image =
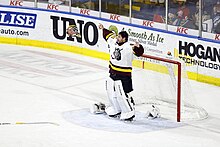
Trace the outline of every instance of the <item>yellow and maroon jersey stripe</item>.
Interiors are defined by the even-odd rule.
[[[131,76],[132,68],[133,67],[125,67],[117,66],[113,64],[110,62],[109,63],[110,73],[113,73],[127,76]]]

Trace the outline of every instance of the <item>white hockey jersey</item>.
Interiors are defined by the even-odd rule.
[[[120,45],[117,43],[117,39],[111,37],[114,36],[114,33],[106,29],[103,29],[103,37],[107,42],[109,46],[110,59],[109,66],[110,70],[108,72],[127,76],[131,76],[132,68],[132,62],[134,58],[134,55],[139,56],[143,54],[144,50],[141,44],[140,47],[133,47],[129,44],[131,43],[126,42]]]
[[[112,70],[118,73],[122,73],[126,75],[130,75],[132,70],[132,61],[134,57],[133,50],[132,51],[132,46],[127,42],[121,45],[117,45],[115,37],[114,39],[110,37],[109,37],[107,41],[109,45],[110,49],[109,48],[110,58],[110,65],[109,65],[111,69]]]

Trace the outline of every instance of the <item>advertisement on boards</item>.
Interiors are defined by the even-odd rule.
[[[20,7],[34,7],[35,6],[34,1],[36,0],[1,0],[0,3],[2,5],[6,5]]]
[[[204,43],[200,41],[195,41],[188,39],[184,39],[186,38],[179,40],[177,49],[175,49],[176,53],[175,56],[184,61],[187,66],[188,70],[190,70],[194,69],[194,71],[198,72],[201,74],[203,74],[213,76],[220,78],[220,51],[219,46],[213,43]]]
[[[32,41],[39,41],[64,45],[75,46],[92,50],[104,52],[108,53],[108,45],[102,36],[101,30],[97,29],[100,22],[107,29],[113,31],[116,35],[123,30],[127,31],[129,35],[129,42],[132,43],[137,42],[141,43],[144,47],[146,54],[160,56],[166,56],[168,52],[174,57],[180,59],[186,63],[186,70],[195,73],[220,78],[220,45],[216,43],[199,40],[196,38],[191,38],[174,34],[147,29],[131,25],[126,25],[123,23],[119,23],[115,21],[109,21],[91,17],[87,17],[83,15],[76,15],[69,13],[61,13],[49,11],[45,11],[25,9],[7,8],[1,7],[0,16],[0,37],[3,36],[11,38],[20,38]],[[66,34],[66,29],[71,25],[75,25],[77,28],[80,36],[70,37]]]
[[[13,9],[4,9],[6,10],[1,9],[0,12],[0,36],[5,36],[15,38],[20,37],[29,38],[30,35],[34,30],[36,26],[37,18],[37,13],[33,13],[32,11],[31,13],[23,12],[13,11]]]

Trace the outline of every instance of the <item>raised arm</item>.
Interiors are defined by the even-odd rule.
[[[102,24],[99,24],[99,30],[100,28],[103,32],[103,38],[107,41],[109,38],[110,37],[115,34],[111,31],[107,29],[106,30]]]

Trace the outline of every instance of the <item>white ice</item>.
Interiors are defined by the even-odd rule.
[[[94,123],[93,116],[87,113],[89,106],[95,101],[106,97],[104,82],[107,75],[107,69],[108,65],[107,61],[82,56],[71,53],[46,49],[30,47],[0,44],[0,123],[33,122],[51,122],[51,124],[34,124],[0,125],[0,147],[78,147],[76,146],[85,147],[145,147],[208,147],[220,147],[220,88],[212,85],[191,81],[191,85],[198,104],[204,108],[209,113],[209,117],[205,120],[182,123],[168,122],[160,124],[160,121],[142,121],[141,124],[128,124],[116,120],[112,120],[102,115],[97,116],[97,125]],[[81,122],[88,122],[87,126],[80,125]],[[103,122],[106,126],[98,126]],[[134,131],[134,130],[145,128],[141,131]]]

